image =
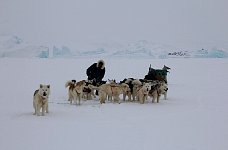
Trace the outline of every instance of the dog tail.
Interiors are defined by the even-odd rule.
[[[76,80],[70,80],[65,83],[65,88],[67,88],[67,87],[75,84],[76,82]]]
[[[65,88],[68,88],[66,87],[70,86],[71,81],[67,81],[65,84]]]

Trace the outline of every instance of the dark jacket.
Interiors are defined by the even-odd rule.
[[[94,80],[94,78],[97,83],[102,81],[103,78],[105,74],[105,64],[103,60],[99,60],[98,62],[93,64],[87,69],[86,73],[88,77],[88,80]],[[103,65],[100,69],[98,66],[99,62],[102,62],[103,64]]]

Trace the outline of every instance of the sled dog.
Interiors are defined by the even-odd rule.
[[[87,100],[92,100],[92,96],[94,98],[96,98],[95,94],[95,90],[96,90],[99,88],[93,85],[89,82],[86,82],[86,84],[83,89],[83,98],[85,98]]]
[[[99,92],[98,96],[99,94],[99,98],[101,105],[103,102],[104,104],[106,99],[108,96],[108,100],[112,100],[112,95],[111,84],[109,83],[105,83],[107,84],[101,84],[103,85],[99,86]]]
[[[65,87],[69,87],[69,90],[68,91],[70,104],[72,104],[74,102],[79,105],[83,95],[83,90],[86,83],[85,84],[85,80],[84,80],[77,82],[75,80],[71,80],[71,81],[66,82]]]
[[[112,94],[114,102],[120,103],[120,96],[119,98],[120,94],[125,94],[126,96],[126,92],[127,94],[130,90],[128,85],[124,83],[120,84],[116,85],[118,86],[111,86]]]
[[[100,103],[105,103],[106,98],[108,97],[108,100],[111,101],[112,101],[112,89],[111,87],[117,86],[117,84],[115,80],[109,80],[108,78],[108,83],[102,84],[100,85],[98,89],[99,93],[98,96],[99,94]]]
[[[156,102],[154,101],[156,100],[158,104],[161,96],[161,95],[165,95],[164,96],[165,101],[167,98],[167,93],[168,89],[167,85],[163,80],[162,82],[158,82],[158,83],[151,86],[151,90],[149,92],[148,96],[151,97],[152,97],[152,103]]]
[[[126,78],[122,81],[119,82],[122,83],[126,83],[129,87],[130,90],[125,93],[123,93],[123,98],[124,102],[126,100],[126,96],[128,96],[128,101],[135,101],[137,93],[137,89],[142,86],[142,82],[138,79],[130,78]]]
[[[109,84],[105,84],[101,86],[100,85],[99,94],[100,104],[105,103],[105,101],[108,95],[108,99],[111,100],[112,100],[112,96],[113,97],[113,101],[119,103],[120,103],[120,94],[126,93],[130,90],[128,85],[124,83],[118,84],[111,83]]]
[[[73,94],[76,105],[78,105],[76,104],[80,105],[80,102],[82,98],[83,94],[83,90],[86,83],[85,84],[85,80],[81,80],[83,81],[76,82],[75,89],[74,87]],[[72,105],[72,100],[71,103]],[[78,104],[77,102],[78,100]]]
[[[136,79],[132,81],[133,86],[132,91],[132,97],[133,101],[135,101],[138,93],[138,91],[142,86],[142,82],[141,82],[137,79]],[[139,100],[139,99],[138,98],[138,100]]]
[[[127,100],[126,99],[126,97],[128,97],[128,101],[131,101],[131,96],[133,88],[133,86],[132,81],[135,79],[131,78],[126,79],[128,78],[123,79],[125,80],[120,81],[120,84],[123,83],[127,84],[129,86],[129,90],[128,91],[123,93],[123,101]]]
[[[147,83],[145,82],[142,86],[137,88],[137,94],[136,94],[138,99],[141,104],[144,104],[145,100],[146,99],[148,95],[150,90],[151,90],[151,83]]]
[[[42,107],[42,115],[44,116],[46,111],[46,113],[50,112],[48,110],[48,100],[50,92],[50,85],[46,85],[40,84],[40,88],[34,92],[33,100],[33,104],[34,110],[35,110],[34,115],[40,116],[41,114],[40,110],[41,110]]]
[[[167,100],[168,84],[164,82],[159,83],[161,84],[159,89],[159,93],[163,95],[164,95],[164,99]]]
[[[68,90],[68,101],[71,101],[72,103],[73,98],[74,100],[73,91],[76,85],[76,80],[69,80],[71,81],[67,81],[65,85],[66,88],[69,87]]]

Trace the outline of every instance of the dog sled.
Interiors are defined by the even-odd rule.
[[[167,70],[172,69],[164,65],[165,66],[161,69],[155,69],[151,67],[151,63],[149,69],[147,76],[146,74],[144,80],[148,80],[153,81],[155,80],[164,81],[167,83],[167,74],[169,71]]]

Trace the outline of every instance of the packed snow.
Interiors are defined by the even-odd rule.
[[[147,100],[145,104],[140,104],[137,102],[125,102],[121,101],[121,104],[108,102],[105,104],[99,104],[98,97],[92,100],[82,101],[81,106],[70,105],[68,101],[67,89],[64,86],[67,81],[73,79],[79,80],[86,79],[86,69],[93,63],[97,61],[97,58],[75,59],[57,59],[3,58],[0,61],[1,72],[0,76],[0,120],[1,124],[0,129],[0,149],[5,150],[24,150],[28,149],[37,150],[43,149],[48,150],[52,149],[59,150],[66,149],[70,150],[77,149],[92,149],[107,150],[126,149],[137,150],[141,149],[148,150],[154,149],[161,150],[228,150],[228,145],[227,141],[228,137],[228,103],[227,99],[228,95],[228,72],[226,68],[228,65],[228,59],[198,59],[194,58],[184,59],[179,58],[165,59],[104,59],[106,63],[106,72],[104,80],[111,79],[115,79],[119,81],[129,77],[142,78],[147,74],[149,65],[155,68],[160,68],[164,65],[171,67],[170,73],[168,75],[168,100],[161,99],[160,103],[151,103],[151,99]],[[44,116],[34,116],[33,113],[32,99],[34,91],[39,88],[40,83],[51,85],[51,94],[49,100],[49,106],[50,112]]]

